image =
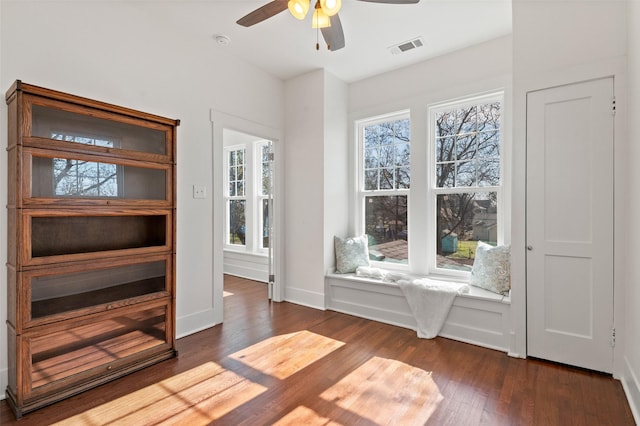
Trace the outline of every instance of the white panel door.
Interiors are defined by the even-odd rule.
[[[612,111],[613,79],[607,78],[528,93],[527,99],[527,353],[531,356],[610,373],[613,365],[612,333],[613,321],[613,115]]]

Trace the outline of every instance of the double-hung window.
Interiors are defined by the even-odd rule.
[[[236,246],[245,246],[246,242],[246,209],[247,205],[245,171],[246,169],[246,151],[243,146],[242,148],[234,148],[227,150],[226,166],[227,170],[227,186],[226,199],[227,221],[226,244]]]
[[[454,274],[471,270],[478,241],[494,245],[503,243],[503,228],[502,129],[502,115],[503,103],[502,94],[493,94],[459,102],[437,105],[429,108],[431,180],[430,189],[431,237],[431,270],[435,272]]]
[[[374,261],[408,264],[408,234],[409,230],[408,213],[410,178],[410,122],[408,110],[398,113],[361,121],[357,123],[359,147],[359,175],[358,192],[360,229],[368,235],[370,258]]]

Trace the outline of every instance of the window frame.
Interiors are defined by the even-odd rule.
[[[356,184],[356,210],[355,229],[357,229],[359,235],[365,234],[366,226],[366,220],[365,216],[366,210],[366,198],[372,196],[406,196],[407,224],[406,226],[408,231],[407,242],[408,243],[410,237],[409,224],[410,220],[411,188],[411,169],[412,165],[411,154],[411,146],[413,137],[413,133],[411,125],[411,112],[408,108],[389,113],[361,119],[355,121],[357,169]],[[409,187],[396,189],[365,189],[365,160],[364,129],[369,126],[391,121],[399,121],[401,120],[409,120],[410,135],[409,144]],[[372,266],[388,269],[392,269],[404,271],[409,271],[411,262],[411,254],[409,250],[409,244],[407,244],[408,254],[406,263],[369,260]]]
[[[496,209],[497,245],[505,244],[507,240],[506,218],[507,210],[507,184],[508,178],[505,174],[506,154],[508,149],[505,137],[505,96],[504,89],[481,94],[468,96],[428,105],[427,112],[427,173],[427,228],[428,232],[426,252],[428,261],[428,271],[430,275],[437,275],[465,281],[469,279],[471,272],[437,267],[437,255],[435,242],[437,237],[437,199],[438,195],[469,193],[483,193],[496,192],[497,205]],[[499,151],[499,163],[500,185],[487,186],[445,187],[440,188],[436,187],[437,182],[436,151],[436,130],[435,125],[436,115],[440,112],[453,110],[493,102],[500,102]]]

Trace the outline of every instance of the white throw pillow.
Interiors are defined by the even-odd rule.
[[[505,295],[510,291],[510,246],[494,246],[478,241],[475,257],[470,280],[470,284],[493,292]]]
[[[352,273],[356,271],[359,266],[369,266],[368,238],[366,234],[360,237],[342,238],[335,236],[334,239],[336,262],[336,269],[338,273]]]

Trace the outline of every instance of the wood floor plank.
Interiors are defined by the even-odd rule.
[[[334,312],[317,310],[289,303],[274,303],[267,301],[267,285],[227,275],[225,279],[224,323],[177,341],[179,356],[27,415],[17,423],[4,400],[0,405],[0,424],[21,426],[58,424],[63,425],[177,425],[379,425],[612,425],[621,426],[635,424],[620,383],[608,376],[533,359],[526,360],[511,358],[504,353],[442,338],[418,339],[413,331]]]

